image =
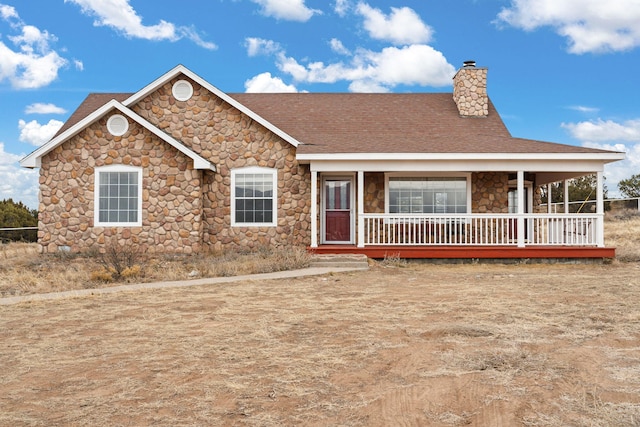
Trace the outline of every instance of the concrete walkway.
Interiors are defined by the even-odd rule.
[[[113,293],[127,291],[133,291],[153,289],[198,286],[243,281],[270,280],[311,276],[362,270],[367,268],[357,267],[311,267],[303,269],[259,274],[225,277],[206,278],[178,281],[143,283],[91,289],[74,290],[42,294],[37,294],[0,298],[0,305],[11,305],[20,303],[61,299]]]

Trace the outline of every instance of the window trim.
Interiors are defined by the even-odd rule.
[[[231,172],[231,192],[230,196],[231,214],[231,227],[273,227],[277,226],[278,200],[278,170],[273,168],[268,168],[251,166],[242,168],[234,169]],[[273,191],[272,198],[272,209],[273,209],[271,222],[256,223],[238,222],[236,220],[236,188],[235,184],[237,175],[243,175],[246,174],[272,174],[272,180]]]
[[[137,227],[142,226],[142,168],[124,165],[107,165],[109,166],[96,167],[94,173],[94,226],[107,227]],[[100,222],[100,174],[104,172],[124,172],[129,173],[134,172],[138,174],[138,200],[137,209],[138,213],[136,222]]]
[[[391,214],[389,208],[389,178],[415,178],[419,177],[430,178],[466,178],[466,213],[463,214],[468,214],[472,213],[472,190],[471,173],[424,173],[408,172],[404,173],[400,172],[394,172],[392,173],[385,173],[385,214]],[[441,214],[433,213],[426,213],[418,215],[427,215],[431,216],[442,215],[456,215],[453,213],[445,213]],[[393,214],[397,216],[402,214]],[[462,215],[459,212],[457,215]]]

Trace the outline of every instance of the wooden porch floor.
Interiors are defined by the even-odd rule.
[[[603,259],[615,257],[615,248],[555,246],[532,246],[521,248],[510,246],[369,246],[362,248],[352,245],[322,245],[316,248],[307,247],[309,252],[317,254],[364,254],[373,259],[382,259],[386,256],[397,256],[408,259],[550,259]]]

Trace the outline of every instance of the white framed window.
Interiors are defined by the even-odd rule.
[[[95,217],[94,226],[142,226],[142,168],[123,165],[111,165],[95,168],[95,187],[94,195]]]
[[[179,101],[187,101],[192,97],[193,93],[193,87],[189,81],[183,80],[178,80],[172,87],[172,93],[175,99]]]
[[[276,226],[277,222],[277,170],[268,168],[252,167],[231,170],[231,226]]]
[[[465,214],[470,212],[471,206],[471,174],[437,176],[387,174],[385,178],[386,186],[385,208],[387,213],[426,214]]]
[[[120,114],[112,114],[107,121],[107,128],[110,133],[114,136],[122,136],[128,131],[129,125],[128,121],[126,117]]]

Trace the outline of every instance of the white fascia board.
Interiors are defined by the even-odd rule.
[[[98,120],[110,111],[116,109],[136,122],[167,143],[193,160],[195,169],[206,169],[215,171],[215,166],[170,136],[153,125],[145,119],[115,100],[111,100],[60,135],[42,146],[21,160],[20,161],[21,166],[29,168],[41,167],[41,158],[49,152],[93,123]]]
[[[88,126],[99,119],[118,104],[116,100],[112,100],[107,103],[95,111],[55,138],[49,141],[19,161],[22,167],[33,168],[41,166],[41,158],[45,155],[70,138],[74,136]]]
[[[473,160],[435,160],[431,159],[427,160],[414,159],[410,160],[367,160],[354,161],[339,161],[317,160],[309,162],[310,170],[318,172],[339,172],[352,171],[379,172],[486,172],[505,171],[556,172],[560,171],[571,172],[579,172],[588,171],[593,172],[602,171],[605,163],[601,160],[575,160],[570,161],[562,160],[533,160],[525,159],[521,160],[507,159],[498,160],[494,159],[488,160],[479,159]]]
[[[604,152],[600,153],[350,153],[328,154],[297,154],[297,160],[306,163],[314,161],[375,161],[384,160],[407,161],[423,160],[434,161],[462,161],[467,160],[471,161],[480,160],[484,161],[493,160],[560,160],[564,161],[585,160],[598,160],[607,163],[625,159],[625,153],[619,152]]]
[[[300,142],[265,119],[234,99],[182,65],[178,65],[124,101],[123,104],[128,107],[136,103],[166,83],[180,74],[185,75],[218,97],[254,120],[295,147],[301,144]]]

